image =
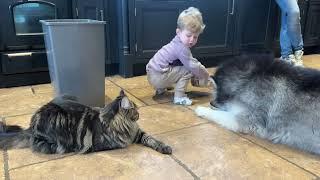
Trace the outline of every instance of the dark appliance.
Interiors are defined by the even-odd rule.
[[[44,19],[71,18],[71,0],[50,0],[46,1],[34,0],[1,0],[0,3],[0,80],[0,87],[6,87],[26,85],[50,82],[47,63],[46,52],[44,44],[44,39],[41,25],[39,20]]]

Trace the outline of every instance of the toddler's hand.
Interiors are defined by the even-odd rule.
[[[191,81],[192,86],[199,87],[200,87],[199,81],[200,80],[194,77],[193,78],[192,76]]]
[[[209,88],[213,86],[214,84],[215,86],[214,80],[210,77],[207,79],[199,79],[195,77],[192,77],[191,80],[191,84],[196,87],[207,87]]]

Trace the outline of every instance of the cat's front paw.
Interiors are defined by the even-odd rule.
[[[172,148],[169,146],[164,146],[162,147],[160,152],[163,154],[172,154]]]
[[[203,117],[205,114],[207,108],[206,107],[198,106],[198,108],[197,106],[195,110],[194,110],[196,115],[200,117]]]

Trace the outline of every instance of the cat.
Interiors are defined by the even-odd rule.
[[[274,143],[279,143],[316,154],[320,155],[320,71],[308,68],[296,67],[283,61],[275,60],[272,56],[266,55],[253,55],[251,56],[241,56],[228,61],[217,67],[216,73],[212,77],[214,81],[216,88],[213,92],[213,97],[210,103],[211,107],[197,107],[195,110],[196,115],[215,122],[225,128],[237,132],[252,134],[271,141]]]
[[[23,148],[31,148],[33,151],[48,154],[60,154],[72,152],[81,153],[87,153],[120,148],[124,148],[133,143],[137,143],[151,148],[163,154],[172,154],[172,148],[149,135],[139,128],[137,121],[139,118],[139,113],[134,102],[130,101],[122,89],[119,96],[109,104],[102,108],[92,108],[78,103],[74,97],[66,95],[55,98],[50,102],[38,109],[32,117],[29,128],[23,130],[18,126],[7,126],[2,123],[0,124],[2,132],[0,135],[0,149]]]

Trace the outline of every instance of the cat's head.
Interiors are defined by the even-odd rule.
[[[118,98],[121,99],[118,106],[119,106],[119,112],[117,113],[122,113],[124,115],[128,117],[133,121],[137,121],[139,119],[139,115],[136,104],[128,98],[125,94],[123,90],[121,90],[119,95]]]
[[[109,104],[104,107],[100,112],[100,117],[104,119],[105,120],[110,120],[114,118],[117,115],[121,116],[121,119],[125,120],[136,121],[139,119],[139,115],[136,104],[127,97],[123,90],[121,90],[119,96],[113,101]]]

